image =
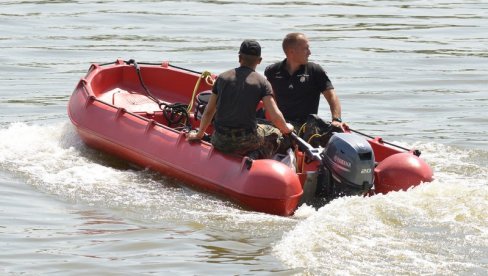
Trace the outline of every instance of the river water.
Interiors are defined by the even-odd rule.
[[[14,1],[2,0],[0,6],[0,130],[0,275],[142,275],[146,274],[205,275],[484,275],[488,274],[488,1],[431,0],[427,1],[348,1],[198,0],[190,1],[34,0]],[[222,199],[188,189],[177,181],[131,165],[88,148],[81,143],[67,118],[66,105],[71,93],[92,62],[105,63],[121,58],[147,62],[169,61],[175,65],[199,71],[208,70],[216,74],[237,65],[237,53],[241,40],[255,37],[263,47],[263,63],[257,70],[263,73],[265,65],[282,59],[281,40],[287,32],[302,31],[311,39],[312,60],[326,68],[341,99],[344,119],[355,129],[401,145],[421,149],[423,158],[434,168],[436,181],[407,191],[366,198],[351,197],[338,199],[317,210],[302,205],[293,217],[281,217],[246,211]],[[323,100],[319,114],[329,119],[327,103]]]

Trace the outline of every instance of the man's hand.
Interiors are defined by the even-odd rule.
[[[287,129],[288,127],[288,132],[284,133],[285,134],[290,134],[292,131],[293,133],[294,127],[292,124],[288,123],[286,123]]]
[[[186,139],[186,140],[190,142],[197,141],[201,140],[202,136],[199,135],[199,132],[192,130],[192,131],[185,133]]]
[[[349,127],[347,123],[343,122],[335,121],[333,121],[331,122],[332,126],[344,129],[348,129]]]

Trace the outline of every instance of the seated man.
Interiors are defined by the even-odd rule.
[[[284,115],[285,119],[290,122],[295,126],[295,131],[298,131],[308,118],[309,114],[317,114],[319,106],[320,97],[321,93],[329,103],[332,120],[332,125],[339,128],[348,124],[342,123],[341,114],[341,104],[333,86],[329,78],[323,68],[319,65],[308,60],[311,54],[308,37],[301,33],[289,33],[283,40],[282,47],[286,57],[284,60],[271,65],[266,68],[264,74],[270,82],[276,97],[277,105]]]
[[[212,92],[202,118],[198,132],[191,132],[186,135],[189,141],[202,139],[208,126],[214,117],[214,131],[211,141],[215,148],[225,153],[231,153],[243,155],[247,155],[252,152],[254,157],[271,158],[278,149],[283,134],[287,134],[293,131],[293,126],[286,123],[284,117],[274,101],[271,85],[263,76],[254,71],[261,62],[261,48],[258,42],[254,40],[246,40],[240,45],[239,58],[240,67],[229,70],[219,75],[213,87]],[[258,103],[262,100],[269,115],[269,119],[276,127],[266,124],[258,124],[256,118],[256,110]],[[260,156],[254,156],[257,151]]]

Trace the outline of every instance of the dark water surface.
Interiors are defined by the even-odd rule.
[[[488,273],[488,80],[488,1],[263,1],[26,1],[0,1],[0,192],[0,274],[121,275],[157,274],[202,275],[304,274],[309,275],[408,275],[412,274],[459,275],[483,275]],[[263,47],[263,63],[258,69],[261,73],[266,65],[282,59],[281,40],[285,34],[294,31],[305,32],[311,40],[312,60],[325,67],[342,101],[343,117],[353,128],[405,146],[421,149],[423,158],[435,169],[436,181],[409,191],[368,198],[341,198],[318,210],[302,205],[293,217],[286,218],[245,211],[224,200],[189,190],[175,181],[149,171],[145,171],[85,147],[77,137],[66,114],[66,104],[74,87],[92,62],[106,63],[121,58],[149,62],[169,61],[175,65],[199,71],[208,70],[216,74],[237,65],[238,46],[244,38],[256,38]],[[330,116],[324,99],[319,114],[326,118]]]

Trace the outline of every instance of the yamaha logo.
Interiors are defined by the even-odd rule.
[[[351,167],[351,163],[340,158],[336,155],[335,155],[333,159],[334,159],[334,161],[342,165],[350,168]]]

